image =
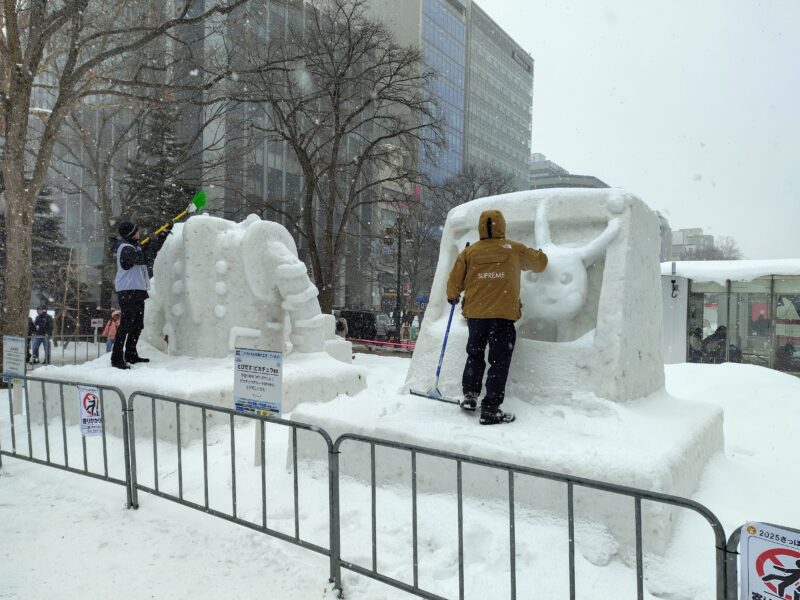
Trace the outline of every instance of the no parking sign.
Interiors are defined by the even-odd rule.
[[[800,600],[800,532],[763,523],[749,522],[743,527],[740,544],[741,556],[741,600]]]
[[[78,393],[80,417],[80,427],[82,435],[86,437],[101,436],[103,432],[102,416],[101,411],[100,393],[99,389],[95,387],[78,387]]]

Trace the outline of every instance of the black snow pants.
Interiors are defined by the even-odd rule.
[[[487,344],[489,348],[488,359],[490,367],[486,381],[486,393],[481,405],[482,412],[494,412],[504,400],[505,388],[516,339],[516,332],[513,321],[499,318],[475,319],[467,319],[469,334],[467,346],[467,357],[462,380],[463,395],[480,395],[484,372],[486,367],[485,352]]]
[[[112,364],[124,361],[130,362],[138,357],[136,345],[144,325],[144,309],[145,301],[148,296],[147,292],[143,290],[133,290],[124,292],[118,292],[118,297],[121,313],[121,321],[115,336],[111,358]]]

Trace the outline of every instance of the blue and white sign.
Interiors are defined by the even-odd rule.
[[[3,372],[16,375],[25,376],[26,357],[27,357],[26,341],[24,337],[14,336],[3,336],[3,361],[2,368]],[[23,380],[11,378],[11,383],[15,385],[23,384]],[[9,378],[4,376],[3,381],[8,382]]]
[[[283,355],[279,352],[252,349],[236,348],[234,359],[235,378],[234,383],[234,402],[236,410],[262,416],[271,416],[280,418],[282,414],[282,369]]]

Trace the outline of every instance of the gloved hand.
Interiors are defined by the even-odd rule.
[[[167,239],[168,235],[170,235],[173,227],[173,223],[171,222],[167,224],[165,229],[158,235],[158,241],[162,243]]]
[[[457,298],[448,299],[448,303],[452,305],[455,305],[459,303],[460,299],[460,297],[455,297]]]

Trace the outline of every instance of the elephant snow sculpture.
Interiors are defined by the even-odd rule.
[[[317,290],[308,277],[305,264],[298,258],[295,243],[287,230],[280,224],[262,220],[253,214],[239,224],[219,218],[198,215],[175,227],[155,260],[153,284],[145,314],[145,339],[158,348],[175,355],[223,357],[237,346],[297,352],[319,352],[325,350],[326,341],[334,338],[335,319],[332,315],[321,314]]]
[[[550,263],[541,274],[523,273],[521,279],[522,318],[516,324],[517,340],[506,393],[522,398],[545,397],[569,398],[573,393],[590,392],[607,399],[620,400],[642,397],[663,387],[663,360],[661,352],[660,237],[658,218],[640,199],[619,189],[554,189],[526,191],[478,199],[450,210],[441,239],[439,260],[426,312],[406,382],[407,387],[430,388],[434,375],[429,365],[436,364],[449,310],[445,296],[446,280],[460,250],[478,240],[477,221],[482,210],[497,209],[505,215],[508,238],[545,251]],[[443,392],[460,395],[460,379],[464,364],[467,332],[464,319],[454,319],[440,381]]]

